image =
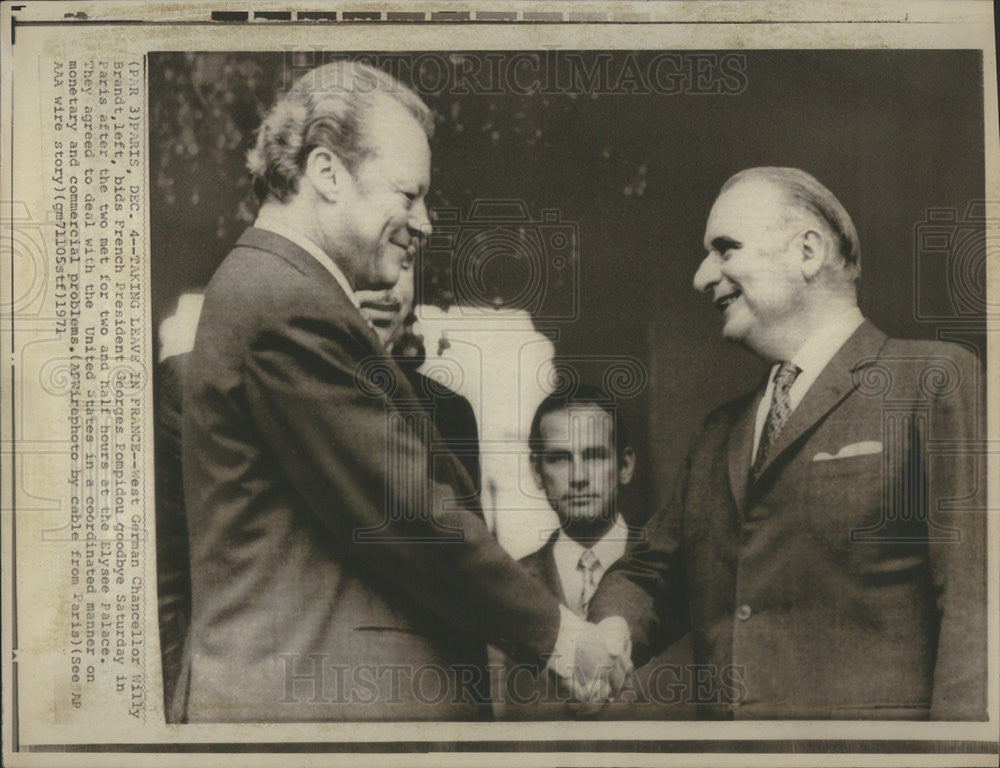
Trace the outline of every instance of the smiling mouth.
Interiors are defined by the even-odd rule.
[[[715,299],[714,303],[717,309],[724,312],[727,308],[741,296],[741,291],[736,290],[732,292],[716,299]]]
[[[375,325],[381,327],[386,327],[390,325],[401,308],[401,303],[388,303],[362,302],[361,308],[370,313],[369,318],[370,322]]]

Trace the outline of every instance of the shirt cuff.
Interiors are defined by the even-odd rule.
[[[587,623],[563,605],[560,605],[560,625],[555,647],[548,661],[546,666],[561,678],[572,679],[576,645],[581,632],[585,631]]]

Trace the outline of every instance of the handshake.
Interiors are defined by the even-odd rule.
[[[577,702],[574,706],[576,713],[585,715],[596,713],[616,695],[632,672],[630,629],[626,621],[619,616],[610,617],[597,624],[587,623],[561,605],[562,619],[554,654],[547,664]]]

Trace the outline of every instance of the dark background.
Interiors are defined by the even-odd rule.
[[[982,65],[979,51],[733,51],[744,62],[736,93],[713,93],[689,79],[670,95],[637,86],[625,95],[595,88],[551,93],[442,87],[441,72],[401,71],[436,114],[430,207],[458,209],[467,234],[483,224],[468,220],[474,199],[520,199],[533,220],[549,209],[579,232],[578,259],[544,264],[545,300],[532,306],[537,327],[557,331],[556,350],[598,384],[611,356],[634,355],[648,371],[648,385],[621,403],[640,456],[640,471],[626,504],[641,519],[660,503],[691,439],[709,410],[755,386],[764,368],[753,356],[721,340],[718,312],[691,288],[707,214],[719,186],[737,170],[756,165],[798,166],[815,175],[837,195],[854,218],[862,243],[861,311],[892,336],[959,340],[985,351],[985,243],[982,222],[964,223],[970,205],[984,197]],[[153,324],[172,313],[179,293],[202,287],[256,212],[242,160],[262,116],[291,79],[334,53],[150,53],[149,59]],[[445,306],[466,301],[457,289],[447,249],[436,248],[423,260],[421,301]],[[509,255],[490,264],[484,298],[503,303],[525,279],[525,260]],[[482,63],[485,53],[439,54],[428,65],[460,68]],[[607,52],[612,82],[628,61],[648,62],[653,52]],[[537,54],[547,72],[567,65],[552,51]],[[930,208],[944,209],[929,240],[922,235]],[[546,235],[546,224],[525,226],[530,236]],[[577,311],[574,320],[551,320],[568,307]],[[580,53],[588,67],[602,53]]]

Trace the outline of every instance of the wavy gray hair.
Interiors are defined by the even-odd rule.
[[[340,60],[316,68],[302,76],[275,103],[258,129],[255,146],[248,152],[247,161],[255,193],[261,202],[271,195],[282,201],[297,191],[297,183],[310,152],[318,146],[333,151],[353,176],[364,160],[375,154],[377,148],[369,144],[366,120],[383,97],[396,100],[418,121],[428,138],[432,136],[434,123],[431,111],[413,91],[386,73],[360,62]]]

